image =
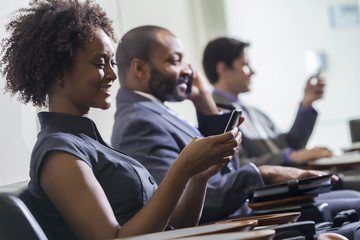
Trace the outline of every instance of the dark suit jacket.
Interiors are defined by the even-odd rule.
[[[245,105],[246,110],[251,112],[251,116],[256,118],[265,130],[269,137],[266,141],[271,141],[278,149],[278,151],[271,151],[268,144],[266,142],[259,134],[251,118],[248,116],[246,111],[242,111],[246,121],[240,127],[242,133],[243,139],[239,153],[240,155],[241,163],[253,162],[257,165],[262,165],[266,164],[271,165],[288,165],[285,161],[285,150],[291,148],[297,150],[305,147],[311,135],[317,118],[317,113],[314,108],[304,111],[299,110],[292,126],[289,132],[285,133],[280,132],[271,119],[259,110]],[[242,109],[236,102],[233,102],[225,97],[214,92],[213,97],[216,103],[223,107]]]
[[[180,119],[168,111],[165,107],[129,90],[119,89],[117,97],[117,108],[111,141],[113,147],[122,150],[143,164],[155,178],[158,184],[162,181],[172,163],[177,157],[182,150],[198,133],[184,120]],[[208,186],[204,209],[202,217],[202,222],[217,220],[228,216],[240,208],[248,198],[254,187],[259,187],[264,185],[261,177],[257,169],[254,165],[248,164],[240,168],[235,160],[233,160],[234,169],[225,174],[224,171],[211,178]],[[223,131],[226,121],[229,116],[204,116],[198,114],[200,130],[206,129],[208,135],[212,132],[217,133]],[[216,130],[216,126],[220,126],[220,130]],[[223,117],[225,121],[218,119]]]

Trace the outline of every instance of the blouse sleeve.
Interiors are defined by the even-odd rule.
[[[62,133],[53,133],[55,134],[50,134],[38,141],[34,147],[32,154],[30,166],[30,175],[31,179],[38,181],[38,177],[39,171],[46,158],[47,154],[52,151],[61,151],[66,152],[73,155],[77,157],[85,162],[92,168],[91,162],[89,157],[87,153],[81,143],[81,141],[77,140],[75,136]]]

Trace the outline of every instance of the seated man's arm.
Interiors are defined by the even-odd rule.
[[[257,166],[266,165],[292,165],[292,164],[286,161],[287,154],[288,148],[282,149],[279,152],[275,153],[271,153],[267,151],[267,149],[262,152],[263,153],[255,156],[254,155],[250,155],[247,151],[249,147],[249,144],[253,145],[252,146],[251,148],[255,147],[257,148],[255,151],[260,153],[261,149],[265,147],[263,143],[261,142],[260,142],[257,144],[248,143],[245,144],[240,146],[239,151],[239,160],[242,166],[243,165],[249,163],[253,163]],[[244,137],[247,142],[251,140]],[[253,142],[255,141],[254,139]]]
[[[224,175],[218,174],[211,178],[208,185],[204,208],[201,220],[201,222],[206,222],[213,221],[228,217],[244,205],[248,198],[251,196],[253,189],[263,187],[264,183],[260,174],[256,166],[252,164],[248,164],[240,168]]]
[[[295,119],[295,120],[290,130],[287,134],[286,139],[290,147],[294,149],[298,149],[305,148],[306,145],[311,135],[315,125],[318,113],[317,112],[314,108],[305,109],[301,109],[301,107],[300,107]]]
[[[126,153],[146,167],[147,169],[155,179],[158,185],[162,181],[169,169],[172,163],[178,156],[185,144],[183,140],[172,134],[166,129],[165,124],[161,119],[153,116],[146,117],[129,118],[123,121],[122,127],[113,131],[112,142],[113,147]],[[189,136],[189,143],[191,139]]]

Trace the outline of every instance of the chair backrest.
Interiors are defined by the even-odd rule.
[[[351,137],[351,141],[352,143],[359,142],[360,140],[360,119],[353,119],[349,121],[350,133]]]
[[[38,223],[23,201],[13,194],[8,192],[0,192],[0,239],[9,240],[25,239],[32,240],[43,240],[48,239]]]
[[[19,197],[25,204],[37,221],[46,235],[49,239],[57,239],[56,235],[53,231],[48,218],[41,212],[38,206],[34,201],[33,197],[30,193],[28,188],[25,188],[19,195]]]

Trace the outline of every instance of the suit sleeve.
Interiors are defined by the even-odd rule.
[[[257,166],[266,165],[283,165],[281,166],[292,165],[285,162],[285,153],[286,149],[282,149],[282,150],[276,153],[273,153],[265,152],[262,154],[257,156],[249,157],[249,155],[244,147],[239,148],[239,154],[238,154],[241,164],[244,164],[253,163]]]
[[[301,107],[299,107],[296,117],[290,130],[286,133],[281,133],[277,127],[272,120],[261,111],[254,109],[258,118],[260,118],[260,122],[267,128],[271,130],[275,135],[274,140],[280,148],[284,148],[289,147],[295,149],[300,149],[305,147],[311,135],[315,125],[318,113],[314,108],[305,109],[301,109]]]
[[[112,139],[112,143],[113,147],[123,151],[138,161],[147,168],[147,169],[155,179],[158,185],[159,185],[167,173],[172,163],[178,156],[184,146],[179,145],[178,143],[171,133],[167,131],[161,123],[161,121],[157,121],[153,119],[138,117],[140,118],[133,118],[122,121],[122,128],[114,129]]]
[[[287,141],[290,147],[294,149],[300,149],[305,147],[311,135],[316,122],[317,116],[318,115],[317,111],[313,108],[308,109],[304,110],[299,107],[299,109],[296,117],[292,127],[288,133],[287,136]]]
[[[259,187],[263,187],[264,183],[257,168],[252,164],[247,164],[236,170],[223,175],[219,173],[210,180],[207,190],[203,213],[201,218],[201,222],[207,222],[228,217],[230,215],[243,206],[247,199],[251,196],[254,189]]]
[[[297,150],[305,147],[312,133],[317,117],[317,112],[313,108],[305,110],[299,109],[296,118],[289,132],[285,133],[281,133],[274,123],[272,122],[270,118],[260,111],[255,109],[257,116],[261,119],[261,123],[273,132],[275,136],[272,141],[280,148],[280,151],[276,153],[271,153],[262,139],[248,138],[245,135],[243,138],[242,147],[239,151],[239,156],[241,163],[247,163],[252,162],[258,166],[266,164],[271,165],[292,165],[291,162],[287,162],[285,159],[286,151],[293,149]]]

